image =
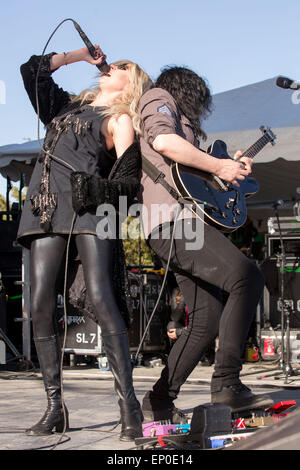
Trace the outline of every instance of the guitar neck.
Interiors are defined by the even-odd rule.
[[[254,158],[270,141],[268,134],[265,134],[259,139],[245,151],[244,151],[242,156],[245,156],[250,158]]]

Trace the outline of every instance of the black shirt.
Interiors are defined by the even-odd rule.
[[[102,123],[106,116],[104,107],[95,107],[88,105],[79,106],[73,103],[69,94],[57,86],[51,77],[50,64],[50,59],[53,54],[44,56],[40,70],[38,86],[39,102],[39,116],[47,128],[44,144],[44,149],[60,159],[60,162],[42,152],[36,163],[27,193],[18,233],[18,241],[25,246],[29,245],[31,236],[37,234],[49,233],[66,234],[70,231],[73,214],[70,179],[71,171],[80,171],[107,178],[117,158],[107,151],[104,137],[100,131]],[[35,101],[35,81],[40,57],[33,55],[28,62],[20,67],[25,87],[33,106],[37,109]],[[73,233],[85,233],[96,234],[96,227],[99,220],[94,209],[76,217]]]

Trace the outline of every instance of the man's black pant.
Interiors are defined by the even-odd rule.
[[[220,391],[223,387],[239,382],[239,374],[242,367],[241,357],[243,352],[248,332],[254,317],[258,303],[263,291],[264,281],[263,275],[256,265],[243,254],[221,233],[211,226],[204,225],[204,244],[202,249],[194,250],[186,250],[186,238],[175,239],[171,257],[170,267],[174,273],[185,300],[188,311],[188,325],[171,349],[166,366],[163,370],[160,378],[153,387],[152,398],[160,400],[174,400],[177,396],[182,385],[198,363],[214,339],[218,336],[219,342],[211,385],[211,392]],[[170,249],[170,239],[155,239],[151,236],[148,243],[166,266]],[[223,290],[229,294],[224,307],[223,301]],[[186,218],[184,223],[195,225],[195,220]],[[177,222],[176,226],[183,225],[182,220]],[[180,232],[184,234],[182,226]]]

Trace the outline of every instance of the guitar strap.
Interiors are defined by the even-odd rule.
[[[174,188],[167,182],[165,178],[165,174],[157,169],[147,158],[142,155],[142,168],[145,173],[150,177],[155,184],[159,183],[170,193],[173,198],[175,198],[178,203],[182,205],[186,204],[188,202],[183,198],[182,198],[175,188]]]
[[[171,195],[180,205],[191,210],[195,207],[195,200],[192,199],[190,200],[181,196],[176,189],[171,186],[165,179],[165,174],[157,169],[147,158],[142,155],[142,168],[145,173],[152,179],[155,184],[160,183]],[[217,208],[211,204],[206,201],[197,201],[212,209],[217,211]]]

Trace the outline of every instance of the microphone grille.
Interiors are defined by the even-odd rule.
[[[280,76],[279,76],[276,81],[276,85],[280,87],[285,89],[289,89],[293,82],[292,80],[286,77]]]

